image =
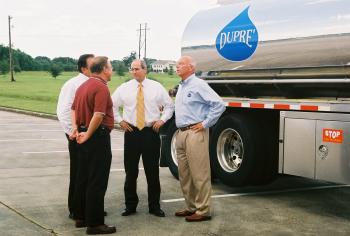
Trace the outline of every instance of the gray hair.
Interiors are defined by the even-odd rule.
[[[140,65],[142,69],[147,70],[147,65],[145,61],[141,59],[135,59],[135,61],[134,59],[132,63],[136,62],[140,62]]]

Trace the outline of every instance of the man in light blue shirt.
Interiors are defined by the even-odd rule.
[[[214,125],[225,110],[225,106],[223,101],[207,83],[195,76],[195,62],[190,56],[183,56],[178,61],[176,67],[176,72],[181,78],[181,82],[175,100],[175,112],[176,126],[180,129],[176,139],[176,147],[178,162],[180,184],[186,201],[186,208],[175,213],[176,216],[183,217],[189,222],[211,220],[210,209],[211,183],[211,176],[209,154],[209,127]]]

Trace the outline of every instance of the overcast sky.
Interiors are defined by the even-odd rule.
[[[138,51],[138,29],[140,23],[148,23],[149,30],[147,34],[147,57],[151,58],[176,60],[180,55],[182,33],[191,17],[199,10],[212,7],[216,4],[217,0],[106,0],[102,1],[84,0],[6,0],[1,3],[0,14],[0,44],[8,45],[8,14],[13,17],[12,21],[14,26],[12,33],[14,48],[18,48],[34,57],[39,56],[47,56],[51,58],[62,56],[77,58],[84,53],[93,53],[97,55],[105,55],[113,59],[119,59],[130,54],[131,51]],[[143,50],[141,56],[143,57]]]

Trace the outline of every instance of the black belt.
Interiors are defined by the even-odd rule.
[[[141,130],[135,126],[129,123],[128,123],[131,128],[135,131],[135,130],[140,131],[144,130],[145,129],[152,129],[152,127],[147,126],[143,126],[145,127]]]
[[[185,131],[191,129],[192,125],[193,126],[197,124],[193,124],[183,127],[178,128],[182,131]]]
[[[111,131],[108,127],[104,125],[100,125],[95,131],[94,133],[101,135],[106,134],[111,132]],[[81,125],[78,127],[78,131],[81,132],[86,132],[88,129],[89,128],[83,125]]]

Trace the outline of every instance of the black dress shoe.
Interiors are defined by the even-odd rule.
[[[116,228],[115,226],[99,225],[101,226],[91,227],[87,227],[86,234],[90,235],[103,234],[111,234],[116,232]]]
[[[124,216],[128,216],[136,213],[136,210],[134,209],[130,209],[126,208],[126,210],[125,208],[121,215]]]
[[[153,209],[149,210],[149,213],[158,217],[165,217],[165,214],[163,210],[159,208],[157,209]]]

